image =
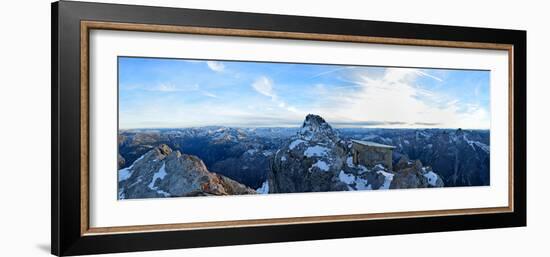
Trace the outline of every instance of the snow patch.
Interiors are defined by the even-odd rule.
[[[171,195],[169,193],[162,190],[157,190],[156,192],[164,196],[165,197],[170,197]]]
[[[157,188],[158,187],[154,186],[154,182],[155,183],[157,179],[164,179],[164,178],[167,174],[165,168],[165,163],[163,163],[163,164],[159,170],[155,173],[154,174],[151,182],[148,186],[149,188],[153,190],[157,190]]]
[[[298,139],[296,140],[290,143],[292,144],[289,145],[289,149],[292,150],[297,146],[302,143],[305,143],[305,141],[300,139]]]
[[[466,135],[464,135],[463,138],[469,145],[473,150],[476,150],[475,146],[479,147],[481,150],[487,153],[489,153],[490,149],[491,148],[487,145],[478,141],[470,140],[468,139]]]
[[[268,194],[269,192],[269,184],[267,179],[265,182],[263,182],[262,186],[260,188],[256,189],[256,192],[259,194]]]
[[[346,162],[347,166],[351,168],[354,167],[353,160],[352,156],[349,156],[346,160]]]
[[[385,178],[383,185],[379,187],[381,188],[378,189],[389,189],[389,188],[394,176],[395,175],[388,172],[380,170],[381,171],[377,171],[378,174],[382,174]]]
[[[490,149],[491,148],[487,145],[478,141],[475,141],[474,144],[484,151],[484,152],[489,153]]]
[[[118,182],[120,182],[129,179],[133,173],[133,168],[136,163],[144,158],[145,154],[144,154],[133,162],[130,166],[122,169],[118,171]]]
[[[281,162],[282,160],[283,162],[287,160],[285,156],[282,156],[281,158]]]
[[[338,177],[339,177],[339,180],[344,183],[349,185],[355,182],[356,178],[355,176],[351,174],[347,174],[342,170],[341,170]]]
[[[133,170],[131,170],[132,166],[129,166],[129,167],[122,169],[118,171],[118,182],[120,182],[126,180],[132,176]]]
[[[316,145],[316,146],[309,147],[304,151],[304,155],[308,157],[319,156],[319,157],[324,156],[326,156],[328,150],[329,150],[328,148]]]
[[[314,167],[316,167],[320,169],[322,171],[329,171],[329,165],[325,162],[321,160],[319,160],[314,164],[312,166],[309,170],[311,172]]]
[[[259,151],[256,149],[249,149],[251,150],[247,150],[246,153],[250,155],[252,155],[256,153],[257,152]]]

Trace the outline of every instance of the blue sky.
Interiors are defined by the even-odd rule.
[[[335,127],[433,128],[455,128],[488,129],[490,125],[490,71],[373,67],[359,66],[276,63],[225,61],[208,61],[175,59],[119,57],[119,125],[121,129],[140,128],[168,128],[195,127],[216,125],[242,127],[298,127],[308,113],[319,114]]]

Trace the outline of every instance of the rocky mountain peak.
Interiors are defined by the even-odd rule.
[[[324,119],[321,116],[313,114],[308,114],[305,119],[303,124],[302,127],[310,126],[316,128],[316,127],[320,127],[322,124],[326,124],[328,125]]]
[[[321,116],[313,114],[308,114],[305,119],[302,126],[302,129],[306,129],[314,132],[322,130],[326,130],[328,129],[332,130],[331,126],[324,120]]]
[[[307,140],[326,139],[330,138],[332,139],[336,139],[335,136],[336,135],[332,128],[321,116],[313,114],[308,114],[305,119],[301,128],[299,132],[299,136],[303,139]]]

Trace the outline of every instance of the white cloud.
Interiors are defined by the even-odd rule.
[[[273,90],[273,81],[268,78],[264,76],[262,76],[255,80],[252,86],[254,90],[263,95],[268,96],[272,98],[272,100],[276,100],[277,96]]]
[[[435,92],[420,88],[414,84],[416,79],[421,76],[429,75],[416,69],[396,68],[388,68],[383,76],[379,78],[372,78],[359,71],[355,71],[353,82],[359,88],[334,88],[324,87],[325,92],[319,98],[321,108],[313,110],[324,116],[328,120],[335,122],[396,121],[403,122],[403,127],[417,127],[421,124],[434,124],[425,127],[472,128],[489,128],[489,113],[481,107],[472,105],[468,108],[458,100]],[[436,80],[441,79],[430,75],[429,77]]]
[[[385,73],[384,76],[384,80],[385,80],[389,82],[410,82],[414,81],[417,77],[423,76],[431,78],[437,81],[441,82],[444,81],[440,78],[429,74],[418,69],[410,68],[387,68]]]
[[[286,102],[280,99],[279,98],[274,89],[274,84],[272,80],[265,76],[262,76],[257,79],[256,79],[252,85],[252,88],[257,92],[261,94],[266,96],[271,97],[272,102],[278,107],[282,109],[286,110],[290,112],[297,113],[298,111],[296,107],[288,105]]]
[[[208,66],[208,67],[212,70],[216,72],[223,72],[225,68],[224,64],[220,62],[216,61],[208,61],[206,62]]]
[[[298,109],[292,106],[288,106],[290,107],[286,107],[287,110],[291,112],[298,113],[299,112]]]

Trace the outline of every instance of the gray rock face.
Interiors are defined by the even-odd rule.
[[[310,114],[306,118],[300,130],[295,136],[275,154],[269,176],[269,188],[271,193],[310,192],[344,190],[345,187],[333,183],[333,179],[343,165],[345,158],[345,147],[340,143],[336,134],[325,120],[319,116]]]
[[[299,132],[288,141],[275,155],[272,162],[271,170],[268,176],[267,184],[262,185],[258,192],[280,193],[367,190],[398,188],[419,188],[433,186],[443,186],[442,181],[436,173],[425,167],[419,161],[411,167],[406,159],[398,171],[393,171],[382,165],[377,165],[372,168],[353,164],[351,152],[351,142],[341,140],[338,135],[324,119],[319,116],[310,114],[306,118]]]
[[[439,175],[432,171],[430,167],[423,167],[423,166],[420,160],[412,161],[408,160],[406,157],[402,157],[396,165],[396,173],[394,177],[390,186],[391,189],[421,188],[434,187],[443,187],[444,185],[443,181]]]
[[[151,150],[139,158],[131,165],[118,171],[118,195],[119,199],[153,198],[166,197],[192,196],[205,195],[226,195],[255,194],[255,191],[235,181],[223,176],[208,171],[202,160],[195,156],[182,154],[178,151],[174,151],[168,146],[163,144]]]

